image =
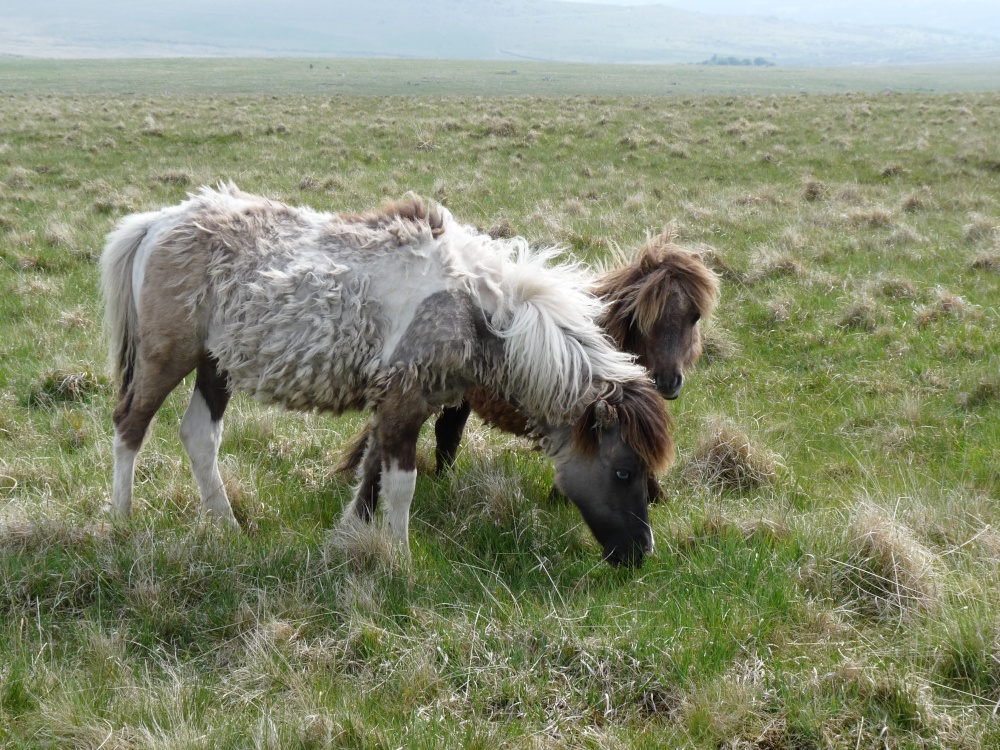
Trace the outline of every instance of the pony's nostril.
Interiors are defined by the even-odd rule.
[[[655,381],[657,389],[663,396],[669,398],[676,398],[682,388],[684,379],[683,374],[677,372],[666,374],[657,374]]]

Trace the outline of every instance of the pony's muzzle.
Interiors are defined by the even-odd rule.
[[[659,372],[655,374],[654,381],[655,386],[660,395],[669,400],[673,400],[678,398],[683,387],[684,377],[683,373],[676,371],[671,373],[667,373]]]
[[[647,532],[641,540],[636,540],[624,545],[614,545],[604,548],[604,559],[613,567],[639,567],[643,564],[645,557],[653,552],[654,544],[651,532]]]

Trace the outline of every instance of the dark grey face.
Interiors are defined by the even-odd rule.
[[[603,548],[604,559],[616,568],[621,565],[638,566],[653,548],[653,539],[648,520],[647,471],[635,452],[622,441],[620,428],[614,427],[603,430],[598,454],[594,457],[580,455],[570,450],[555,459],[556,485],[580,510],[589,528]]]
[[[686,371],[700,355],[701,349],[698,325],[700,314],[697,308],[683,291],[675,285],[671,292],[663,313],[646,337],[637,342],[638,361],[649,371],[659,393],[665,398],[671,400],[678,398],[682,388]]]

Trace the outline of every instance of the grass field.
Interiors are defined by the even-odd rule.
[[[704,95],[692,84],[677,96],[587,95],[503,96],[504,90],[381,97],[262,81],[195,80],[171,88],[167,63],[118,64],[81,78],[41,63],[1,63],[0,125],[0,748],[632,748],[991,748],[1000,745],[1000,227],[999,92],[902,93],[851,84],[852,93],[738,94],[740,77]],[[176,433],[191,383],[161,409],[139,461],[135,520],[110,527],[101,512],[110,490],[112,389],[105,373],[96,263],[105,235],[124,213],[176,203],[197,186],[230,179],[246,190],[326,210],[362,210],[411,189],[443,202],[461,219],[487,228],[504,222],[537,243],[559,243],[574,256],[594,262],[673,221],[682,244],[702,250],[722,278],[721,307],[705,334],[707,353],[672,407],[679,460],[662,482],[667,500],[650,511],[658,549],[639,571],[610,570],[575,510],[550,499],[551,470],[529,445],[473,425],[452,476],[420,475],[411,530],[412,564],[401,563],[379,544],[345,550],[331,534],[351,484],[333,471],[339,448],[365,418],[282,413],[237,396],[227,413],[222,470],[244,532],[227,533],[204,521]],[[421,469],[431,466],[429,435],[421,444]]]
[[[946,93],[995,91],[1000,77],[1000,62],[882,67],[807,68],[676,65],[598,65],[520,61],[385,60],[312,58],[235,58],[103,60],[59,60],[0,58],[0,94],[129,94],[284,95],[299,94],[369,96],[644,96],[875,92]]]

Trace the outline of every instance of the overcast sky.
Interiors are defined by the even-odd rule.
[[[690,11],[714,14],[771,16],[799,22],[825,24],[898,25],[914,26],[946,31],[1000,35],[1000,0],[657,0],[565,0],[571,2],[583,2],[622,5],[662,5]]]

